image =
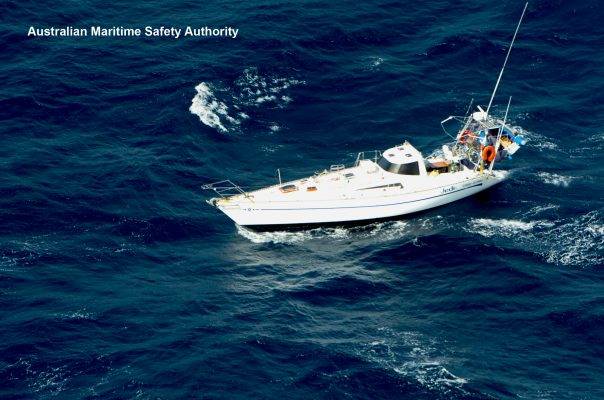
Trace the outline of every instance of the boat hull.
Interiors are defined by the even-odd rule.
[[[394,219],[398,217],[419,212],[444,205],[478,193],[491,187],[505,180],[505,174],[484,175],[479,178],[456,183],[432,189],[415,192],[369,199],[343,195],[343,198],[319,201],[293,202],[255,202],[251,199],[243,199],[232,202],[222,202],[216,206],[237,224],[252,229],[265,231],[269,230],[300,229],[319,226],[361,224],[378,220]]]

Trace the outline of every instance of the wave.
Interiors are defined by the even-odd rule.
[[[407,220],[380,222],[356,227],[320,228],[301,231],[289,231],[257,232],[238,226],[237,231],[240,235],[256,244],[275,244],[297,246],[310,242],[326,241],[329,245],[352,242],[362,245],[369,245],[394,240],[407,239],[417,246],[421,246],[420,237],[433,235],[439,232],[457,232],[461,229],[473,235],[477,235],[494,240],[506,239],[503,243],[537,254],[551,264],[571,266],[593,266],[601,264],[604,260],[604,219],[599,211],[593,211],[575,218],[554,219],[559,206],[550,204],[531,208],[525,213],[523,219],[511,219],[471,218],[466,221],[458,221],[453,218],[445,218],[440,215]],[[529,218],[541,214],[541,219]]]
[[[507,237],[511,237],[515,236],[519,233],[529,231],[538,226],[552,226],[551,222],[543,221],[531,221],[527,222],[519,220],[509,219],[497,219],[479,218],[477,219],[470,219],[467,230],[472,233],[476,233],[486,237],[500,236]]]
[[[54,314],[58,319],[63,320],[90,320],[94,319],[95,315],[93,313],[89,312],[84,308],[84,309],[79,310],[71,312]]]
[[[46,261],[58,261],[69,262],[69,256],[62,254],[56,254],[53,249],[57,244],[56,240],[48,234],[36,235],[25,239],[17,240],[10,240],[0,246],[0,270],[8,271],[12,271],[18,268],[37,265]]]
[[[543,134],[525,129],[520,126],[511,124],[516,131],[527,139],[526,147],[534,149],[542,153],[551,151],[563,154],[569,158],[578,159],[592,160],[598,157],[604,147],[603,143],[604,133],[598,133],[582,139],[577,139],[572,141],[572,147],[566,146],[559,143],[559,139],[554,139]],[[516,120],[529,119],[527,115],[521,114],[515,117]],[[546,182],[556,185],[567,186],[563,181],[554,183]]]
[[[211,85],[204,82],[202,82],[195,87],[197,93],[193,99],[189,110],[192,114],[197,115],[202,123],[221,132],[225,133],[229,131],[225,125],[227,122],[235,126],[240,124],[241,120],[234,118],[228,114],[229,107],[224,103],[216,98]],[[245,119],[245,114],[241,112],[240,117]]]
[[[471,36],[467,35],[460,35],[450,36],[446,38],[442,42],[434,44],[427,48],[424,54],[429,57],[442,58],[447,55],[459,55],[460,48],[462,52],[469,52],[474,49],[482,54],[492,54],[496,46],[492,42],[479,39]]]
[[[388,240],[392,240],[406,236],[411,236],[414,231],[409,228],[409,222],[405,221],[389,221],[385,222],[377,222],[362,226],[344,227],[321,227],[307,230],[295,231],[280,231],[258,232],[237,225],[237,230],[240,235],[256,244],[267,243],[294,245],[313,240],[329,239],[334,240],[347,240],[351,239],[358,240],[367,239],[378,237],[381,241]]]
[[[238,99],[241,104],[256,106],[263,103],[271,103],[275,106],[283,108],[292,101],[291,97],[282,93],[291,87],[297,85],[305,84],[305,81],[298,80],[293,78],[268,77],[264,77],[259,74],[257,68],[247,68],[239,78],[235,81],[235,85],[239,88],[239,92]]]
[[[312,229],[296,231],[279,231],[259,232],[251,230],[241,226],[237,226],[237,233],[254,243],[259,244],[271,243],[275,244],[298,245],[306,242],[327,239],[331,242],[353,241],[367,244],[404,239],[408,239],[416,246],[421,246],[418,237],[427,236],[455,227],[451,221],[440,215],[431,215],[410,219],[392,220],[345,227],[320,227]]]
[[[240,235],[254,243],[261,244],[265,243],[282,244],[295,244],[315,239],[329,238],[336,239],[345,238],[348,234],[348,230],[345,228],[318,228],[300,231],[283,231],[261,232],[257,232],[238,225],[237,226],[237,231]]]
[[[533,207],[526,212],[526,215],[530,215],[532,216],[543,213],[546,211],[559,209],[560,207],[559,205],[551,204],[547,204],[545,205],[538,205]]]
[[[396,29],[375,29],[370,27],[366,27],[350,30],[340,28],[322,29],[318,35],[300,40],[296,43],[302,48],[321,50],[325,50],[331,52],[339,52],[352,50],[356,51],[361,46],[378,46],[378,48],[383,48],[395,42],[399,42],[401,28],[397,25]]]
[[[513,238],[513,244],[540,255],[548,262],[554,264],[572,266],[590,266],[601,265],[604,261],[604,219],[599,211],[592,211],[575,218],[570,218],[552,222],[544,220],[529,221],[502,219],[471,219],[464,229],[468,232],[490,238]]]
[[[348,304],[361,301],[362,297],[374,298],[389,291],[393,288],[385,282],[378,280],[363,278],[351,275],[344,275],[335,277],[321,282],[317,282],[293,289],[283,290],[281,294],[294,299],[304,301],[311,304],[320,305],[328,305],[332,306],[339,301],[344,301]]]
[[[549,242],[545,242],[546,248],[541,251],[542,254],[548,262],[558,264],[582,266],[589,265],[602,265],[604,262],[604,220],[598,211],[592,211],[576,219],[570,219],[552,229],[548,234]]]
[[[305,82],[297,79],[272,76],[261,76],[256,68],[246,68],[228,89],[221,89],[222,83],[213,83],[201,82],[195,88],[197,93],[193,98],[189,110],[192,114],[197,115],[202,123],[222,133],[237,131],[242,123],[250,118],[252,111],[261,107],[267,108],[285,108],[293,99],[287,91],[293,86],[305,84]],[[273,121],[267,123],[267,129],[276,133],[281,127]]]
[[[575,177],[570,176],[566,176],[560,175],[553,173],[544,172],[540,172],[536,174],[544,183],[556,186],[563,187],[568,187]]]
[[[600,155],[604,149],[604,133],[597,133],[581,140],[577,144],[575,148],[569,150],[569,157],[579,159],[598,159]]]
[[[527,140],[526,147],[537,149],[539,152],[555,150],[559,150],[559,145],[550,138],[544,135],[537,132],[531,131],[520,126],[510,123],[509,125],[517,132]],[[523,117],[516,117],[519,119],[523,119]]]
[[[445,356],[439,349],[439,345],[436,340],[427,338],[417,332],[400,332],[383,327],[377,329],[376,338],[361,348],[359,356],[384,368],[389,369],[399,374],[413,379],[428,389],[437,390],[448,392],[452,389],[463,391],[463,386],[467,383],[467,379],[453,374],[444,364]]]
[[[367,64],[368,69],[375,69],[384,63],[384,59],[381,57],[374,56],[369,58]]]
[[[69,370],[63,366],[58,366],[46,365],[35,357],[29,358],[20,358],[13,363],[3,366],[0,372],[3,375],[8,375],[14,380],[16,376],[21,382],[25,381],[33,393],[48,395],[54,397],[65,391],[69,378]]]

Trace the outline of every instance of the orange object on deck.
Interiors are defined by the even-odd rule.
[[[483,160],[490,163],[491,162],[495,159],[495,155],[496,155],[494,146],[490,145],[483,148],[481,155]]]

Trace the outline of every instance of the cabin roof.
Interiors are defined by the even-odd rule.
[[[387,159],[390,162],[396,164],[404,164],[420,160],[422,159],[421,153],[417,149],[407,142],[400,145],[390,148],[383,152],[383,157]]]

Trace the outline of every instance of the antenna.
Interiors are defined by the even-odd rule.
[[[488,115],[495,95],[497,90],[503,73],[505,68],[518,31],[528,6],[528,1],[524,7],[523,11],[517,26],[511,42],[501,70],[498,77],[496,84],[487,107],[486,114]]]
[[[469,114],[471,110],[471,108],[473,104],[474,99],[472,98],[465,114],[464,117],[467,117]]]

